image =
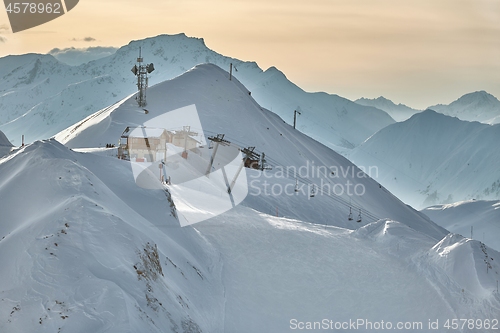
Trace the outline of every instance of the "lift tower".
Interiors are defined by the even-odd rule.
[[[146,98],[146,90],[148,86],[148,77],[147,75],[154,71],[154,67],[153,63],[147,64],[143,64],[142,51],[141,46],[139,52],[139,56],[137,59],[137,64],[133,66],[131,70],[136,77],[137,75],[137,85],[139,93],[136,99],[140,107],[143,107],[147,105]]]

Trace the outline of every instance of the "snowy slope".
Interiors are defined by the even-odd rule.
[[[374,108],[361,106],[341,97],[324,93],[307,93],[288,80],[283,73],[273,67],[263,71],[253,62],[245,62],[223,56],[207,48],[202,39],[192,38],[181,34],[173,36],[165,35],[132,42],[116,51],[113,55],[74,67],[63,64],[50,55],[29,55],[0,58],[0,123],[0,128],[17,144],[22,134],[26,135],[27,142],[52,136],[59,131],[126,96],[136,92],[136,79],[130,70],[135,63],[141,46],[145,61],[154,63],[156,70],[149,76],[151,85],[174,77],[200,63],[214,63],[229,71],[230,62],[237,68],[232,73],[245,84],[259,103],[279,115],[289,123],[293,122],[293,111],[299,108],[303,112],[298,121],[298,127],[307,134],[322,141],[330,147],[352,148],[380,129],[394,122],[385,112]]]
[[[0,265],[0,331],[5,332],[117,332],[293,332],[293,319],[303,322],[321,321],[326,318],[335,322],[362,319],[372,322],[421,322],[424,332],[429,320],[439,320],[442,326],[447,318],[495,319],[500,311],[500,296],[494,289],[500,270],[500,254],[474,241],[448,234],[424,216],[405,205],[370,178],[340,173],[338,179],[306,175],[299,181],[318,183],[322,180],[343,184],[347,182],[364,185],[365,193],[351,197],[353,207],[363,208],[363,223],[347,221],[348,198],[319,192],[313,199],[306,195],[249,195],[242,205],[204,222],[180,229],[169,192],[176,184],[164,187],[159,183],[148,190],[136,186],[129,162],[115,158],[116,149],[101,148],[107,143],[114,143],[126,126],[138,125],[186,105],[195,104],[206,134],[223,133],[234,143],[255,146],[258,151],[265,151],[273,171],[248,170],[248,181],[263,180],[282,186],[295,183],[295,179],[281,176],[279,166],[301,167],[308,162],[347,170],[354,167],[349,161],[286,124],[275,114],[260,107],[237,80],[228,81],[227,73],[214,65],[201,65],[174,79],[149,88],[147,114],[130,97],[102,110],[58,134],[56,139],[81,152],[73,152],[54,140],[33,143],[0,160]],[[483,328],[459,332],[487,332]],[[359,331],[374,331],[360,325]],[[280,217],[272,216],[278,206]]]
[[[163,190],[144,190],[136,187],[126,162],[90,153],[74,153],[52,140],[33,144],[0,161],[0,203],[3,215],[0,231],[0,262],[2,266],[0,285],[0,328],[2,332],[113,332],[292,332],[293,319],[304,322],[328,319],[334,322],[362,319],[374,323],[420,322],[426,326],[429,319],[443,323],[448,318],[496,319],[500,306],[500,298],[493,289],[499,270],[500,254],[478,243],[455,236],[448,236],[439,242],[398,222],[383,220],[369,224],[355,232],[343,229],[289,219],[273,217],[242,206],[220,216],[192,227],[180,228],[173,217],[168,197]],[[490,263],[489,273],[485,273],[485,257]],[[19,200],[30,203],[20,209]],[[361,324],[359,331],[371,331]],[[487,332],[467,329],[460,332]]]
[[[448,105],[438,104],[428,108],[444,114],[456,117],[462,120],[473,121],[477,121],[489,124],[495,124],[500,123],[500,101],[494,96],[484,91],[472,92],[461,97],[457,100]]]
[[[399,122],[406,120],[415,114],[421,112],[421,110],[417,110],[409,107],[401,103],[396,105],[390,100],[381,96],[375,99],[361,98],[355,101],[357,103],[361,105],[367,106],[371,106],[377,108],[386,112],[394,119]]]
[[[260,152],[264,152],[270,165],[274,166],[274,170],[262,175],[250,173],[250,179],[258,179],[252,187],[250,193],[257,193],[264,190],[266,175],[271,174],[273,183],[280,188],[285,188],[287,184],[295,184],[295,171],[299,176],[302,185],[324,187],[326,194],[313,198],[324,207],[320,210],[311,210],[307,208],[311,203],[307,189],[304,194],[295,192],[284,202],[272,195],[263,199],[259,196],[249,195],[246,201],[251,207],[267,213],[278,210],[279,214],[308,221],[321,220],[329,224],[350,228],[360,227],[347,219],[350,201],[356,214],[362,208],[362,215],[367,214],[364,223],[384,218],[403,220],[414,228],[429,234],[439,240],[447,233],[401,202],[363,173],[358,175],[358,169],[351,163],[323,145],[294,129],[274,114],[259,106],[241,83],[234,79],[229,82],[227,73],[215,65],[205,64],[197,67],[174,79],[151,87],[148,91],[147,115],[137,104],[134,97],[127,98],[114,105],[104,109],[56,135],[56,139],[71,148],[82,148],[103,147],[108,143],[117,143],[121,134],[127,126],[138,126],[166,112],[194,104],[198,111],[205,134],[212,135],[219,133],[225,134],[227,139],[243,148],[253,146]],[[320,171],[317,166],[336,169],[335,177]],[[334,184],[338,184],[338,195],[334,194]],[[358,183],[357,192],[362,195],[354,195],[354,188]],[[351,188],[349,197],[347,187]],[[304,170],[300,175],[300,166]]]
[[[223,318],[218,315],[223,311],[223,295],[220,275],[221,265],[217,251],[192,229],[180,228],[170,208],[169,194],[162,189],[143,191],[135,185],[129,169],[120,160],[89,154],[75,153],[53,140],[33,143],[0,160],[0,266],[0,332],[79,332],[83,329],[89,332],[173,332],[189,326],[208,332],[222,331]]]
[[[467,122],[428,110],[413,116],[404,122],[391,125],[377,133],[353,151],[349,158],[358,166],[376,165],[379,169],[377,180],[405,202],[419,208],[441,203],[452,203],[460,200],[477,199],[497,199],[500,195],[500,170],[498,166],[498,156],[500,156],[500,146],[494,143],[500,138],[500,125],[488,125],[475,122]]]
[[[223,274],[225,278],[226,295],[225,332],[297,332],[297,322],[320,322],[325,319],[340,323],[360,319],[371,322],[390,321],[393,329],[371,330],[364,325],[357,327],[361,331],[394,331],[397,322],[423,322],[423,331],[428,331],[428,320],[440,320],[440,332],[446,331],[442,326],[448,318],[498,318],[500,297],[494,291],[498,277],[500,254],[486,247],[493,268],[489,272],[476,270],[475,262],[480,269],[485,256],[478,243],[460,239],[437,243],[430,238],[394,221],[375,222],[355,232],[260,214],[239,206],[229,213],[196,226],[221,252],[224,263]],[[470,272],[464,277],[461,269]],[[477,329],[463,332],[481,332]],[[411,331],[419,332],[415,326]]]
[[[460,234],[467,237],[471,237],[471,228],[472,226],[473,238],[481,241],[497,251],[500,251],[500,201],[470,200],[472,201],[466,201],[443,205],[437,205],[425,208],[421,211],[428,216],[435,222],[441,226],[454,233]]]

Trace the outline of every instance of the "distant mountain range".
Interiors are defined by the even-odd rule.
[[[355,101],[357,103],[361,105],[374,107],[384,111],[390,115],[394,119],[399,122],[410,118],[413,114],[421,112],[421,110],[417,110],[409,107],[403,104],[397,104],[397,105],[390,100],[384,97],[380,96],[379,98],[373,99],[361,98]]]
[[[443,114],[461,119],[467,121],[476,121],[488,124],[495,124],[500,123],[500,101],[494,96],[484,91],[477,91],[463,96],[448,105],[441,104],[430,106],[427,108]],[[423,111],[414,109],[402,104],[397,105],[390,100],[381,96],[375,99],[360,98],[354,102],[361,105],[370,106],[377,108],[386,112],[394,119],[399,122],[408,119],[415,114]]]
[[[253,98],[261,105],[277,114],[290,125],[293,121],[294,110],[301,111],[296,124],[299,130],[333,148],[348,149],[355,147],[382,128],[395,121],[380,109],[362,106],[339,96],[322,93],[308,93],[289,81],[284,74],[274,67],[262,71],[255,62],[246,62],[221,55],[207,48],[202,39],[178,35],[164,35],[132,42],[120,48],[112,55],[77,66],[70,66],[59,61],[51,55],[30,54],[0,58],[0,128],[15,145],[20,144],[21,135],[25,134],[27,142],[49,137],[93,113],[137,91],[135,78],[131,71],[141,48],[144,62],[153,63],[156,69],[149,77],[149,86],[177,76],[200,63],[213,63],[228,71],[231,62],[234,66],[233,73],[250,91]]]
[[[494,96],[484,91],[472,92],[461,97],[457,100],[448,105],[444,105],[440,104],[428,107],[430,109],[443,114],[456,117],[462,120],[471,121],[476,121],[489,124],[495,124],[500,123],[500,101]]]
[[[497,143],[500,136],[500,124],[492,125],[464,121],[430,110],[413,115],[409,120],[388,126],[377,133],[351,152],[349,157],[357,166],[377,166],[379,175],[373,175],[379,182],[404,201],[414,207],[423,208],[430,205],[448,203],[472,199],[498,199],[500,195],[500,171],[499,166],[500,147]]]

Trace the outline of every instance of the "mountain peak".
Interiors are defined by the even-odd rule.
[[[471,121],[477,121],[489,124],[494,124],[500,122],[500,101],[494,96],[483,90],[463,95],[458,99],[448,105],[439,104],[429,107],[429,108],[446,115],[457,117],[462,120]]]
[[[464,95],[454,102],[452,104],[457,102],[464,103],[475,103],[473,102],[480,103],[500,103],[500,101],[494,96],[483,90],[479,91],[478,91],[470,93]]]
[[[371,99],[365,98],[361,98],[355,101],[355,103],[366,106],[371,106],[379,109],[384,111],[390,115],[394,120],[399,121],[403,121],[411,117],[411,116],[420,111],[411,108],[401,103],[396,105],[394,102],[382,96],[377,97],[379,98]]]
[[[6,136],[1,130],[0,133],[0,147],[3,146],[11,147],[13,146]]]

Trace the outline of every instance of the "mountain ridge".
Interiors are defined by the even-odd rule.
[[[321,139],[332,148],[338,147],[342,149],[351,148],[359,144],[372,134],[394,121],[391,117],[381,110],[361,106],[343,98],[333,95],[320,95],[306,92],[287,79],[284,73],[272,66],[264,71],[254,62],[246,62],[221,55],[207,48],[203,39],[188,37],[184,34],[173,35],[165,35],[134,41],[120,48],[112,55],[74,67],[58,62],[54,57],[47,55],[37,56],[43,59],[55,59],[54,62],[41,60],[37,62],[31,55],[31,61],[4,75],[0,87],[0,112],[2,123],[0,127],[17,145],[21,134],[25,135],[27,142],[48,137],[93,113],[136,91],[134,76],[130,71],[142,46],[142,55],[145,61],[154,63],[156,69],[149,77],[150,85],[175,77],[201,63],[213,63],[227,70],[231,62],[234,66],[233,75],[237,76],[251,92],[253,97],[263,106],[279,115],[288,123],[292,122],[294,110],[299,107],[303,111],[298,120],[298,128],[316,139]],[[0,67],[7,68],[15,58],[0,58]]]
[[[407,119],[413,115],[413,114],[421,112],[421,110],[417,110],[407,106],[407,105],[400,103],[396,105],[395,103],[388,99],[382,96],[372,99],[362,98],[355,100],[356,103],[367,106],[372,106],[382,110],[386,112],[394,119],[399,122]]]
[[[477,121],[489,124],[493,124],[500,123],[500,101],[494,96],[483,90],[463,95],[458,99],[447,105],[440,104],[428,107],[434,110],[444,114],[457,117],[462,120],[473,121]]]
[[[380,168],[378,181],[406,202],[413,206],[422,208],[429,205],[450,203],[461,200],[478,199],[497,199],[500,195],[500,173],[495,167],[500,151],[495,145],[486,144],[500,137],[500,125],[489,125],[477,122],[468,122],[430,110],[414,115],[406,121],[388,126],[374,135],[353,151],[349,157],[356,165],[376,165]]]
[[[342,156],[287,124],[279,116],[260,106],[239,79],[229,81],[227,72],[211,63],[197,66],[181,75],[149,87],[147,108],[139,107],[132,95],[104,108],[60,132],[55,138],[73,148],[68,148],[55,139],[33,142],[0,160],[0,207],[3,219],[0,225],[0,262],[1,268],[0,328],[4,333],[29,332],[80,332],[84,330],[115,333],[206,332],[289,332],[294,330],[292,318],[319,322],[325,318],[340,322],[362,317],[370,321],[428,323],[429,318],[443,322],[449,317],[489,319],[498,313],[500,299],[493,289],[500,269],[500,253],[478,243],[449,233],[421,213],[404,204]],[[253,146],[258,153],[266,152],[266,165],[272,169],[258,170],[244,168],[251,191],[243,203],[221,214],[196,224],[181,228],[178,218],[183,200],[189,200],[191,210],[202,211],[202,203],[230,195],[225,182],[213,198],[182,197],[182,184],[173,179],[169,186],[159,181],[157,163],[150,163],[152,188],[139,187],[130,162],[116,157],[117,150],[104,144],[116,142],[125,128],[141,126],[188,105],[195,105],[205,137],[222,133],[230,143],[242,147]],[[364,187],[363,193],[351,195],[341,193],[328,195],[326,185],[348,185]],[[214,157],[214,166],[220,162],[210,150],[189,151],[184,160]],[[338,167],[337,174],[311,172],[311,166]],[[361,223],[347,219],[350,209],[363,215]],[[284,171],[280,167],[309,169],[307,175]],[[303,193],[293,190],[297,183],[308,186]],[[227,167],[227,179],[240,171]],[[170,154],[164,163],[177,167]],[[313,183],[317,186],[315,195],[308,191]],[[274,193],[279,189],[291,188],[292,192]],[[213,177],[199,175],[202,182]],[[164,127],[173,126],[171,119]]]

